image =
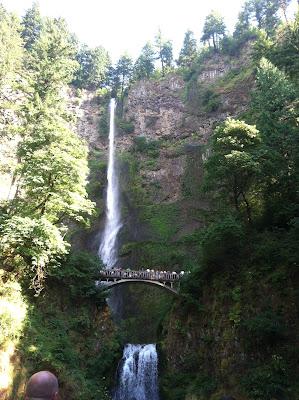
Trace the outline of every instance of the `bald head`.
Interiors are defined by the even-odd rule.
[[[55,375],[50,372],[46,371],[40,371],[31,376],[27,384],[25,398],[30,399],[53,400],[57,398],[58,390],[58,381]]]

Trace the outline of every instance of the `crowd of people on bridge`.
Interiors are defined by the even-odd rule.
[[[182,271],[180,273],[168,271],[161,271],[157,270],[143,269],[136,271],[136,270],[116,268],[110,268],[112,269],[102,270],[100,275],[105,278],[110,278],[133,279],[155,280],[162,281],[176,281],[180,279],[186,272]]]

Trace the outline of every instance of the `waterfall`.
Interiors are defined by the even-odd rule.
[[[98,254],[106,267],[108,269],[113,267],[117,260],[117,252],[116,243],[117,235],[121,227],[119,200],[119,194],[118,179],[115,167],[115,146],[114,139],[115,135],[114,116],[116,104],[115,99],[111,99],[110,104],[110,116],[109,139],[109,155],[107,175],[107,182],[108,180],[106,199],[106,217],[105,226]]]
[[[158,384],[157,380],[158,376],[157,369],[158,361],[156,348],[156,344],[148,344],[144,345],[138,344],[127,344],[124,349],[122,361],[120,365],[118,373],[119,377],[118,387],[117,388],[114,396],[114,400],[159,400],[158,391]]]

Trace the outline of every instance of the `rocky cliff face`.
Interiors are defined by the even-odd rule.
[[[120,239],[122,247],[121,252],[121,261],[124,265],[146,262],[153,266],[161,264],[161,259],[145,251],[145,242],[151,241],[151,245],[166,241],[174,246],[186,236],[190,235],[203,225],[204,215],[208,206],[208,201],[200,191],[203,173],[203,163],[208,151],[208,140],[215,125],[228,117],[237,117],[245,111],[249,101],[249,92],[253,82],[251,68],[247,66],[249,47],[237,59],[216,55],[207,60],[188,82],[180,76],[173,74],[159,80],[139,81],[130,90],[124,106],[124,122],[133,126],[129,134],[122,129],[118,129],[117,147],[119,156],[123,206],[123,217],[124,225]],[[173,256],[177,260],[175,264],[180,263],[180,257]]]

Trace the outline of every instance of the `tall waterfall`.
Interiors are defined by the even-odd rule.
[[[109,139],[109,155],[107,175],[108,187],[107,185],[106,204],[106,221],[101,243],[99,249],[99,255],[104,264],[108,269],[113,267],[117,260],[117,254],[116,243],[117,235],[121,227],[120,211],[119,204],[119,194],[118,179],[115,167],[115,142],[114,144],[115,132],[114,115],[116,106],[115,99],[111,99],[110,104],[110,116]]]
[[[158,391],[158,384],[157,379],[158,375],[157,370],[158,361],[156,349],[156,345],[152,344],[140,345],[142,344],[127,344],[124,349],[123,358],[119,368],[119,380],[115,395],[114,400],[159,400]]]

